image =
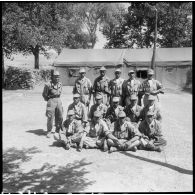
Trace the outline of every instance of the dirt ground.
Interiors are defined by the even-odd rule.
[[[46,127],[46,119],[45,115],[46,102],[43,101],[41,94],[43,88],[40,86],[31,91],[20,90],[14,91],[3,91],[3,187],[3,191],[12,193],[25,192],[46,192],[50,193],[71,192],[191,192],[193,179],[192,156],[192,95],[184,92],[172,93],[168,92],[160,96],[162,116],[163,116],[163,133],[168,143],[165,149],[162,153],[144,151],[128,152],[105,153],[98,150],[84,150],[80,153],[73,149],[67,151],[55,142],[53,138],[48,139],[45,135]],[[71,87],[64,87],[62,99],[65,112],[68,105],[72,102]]]

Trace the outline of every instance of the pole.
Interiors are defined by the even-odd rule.
[[[155,73],[155,77],[156,77],[156,73],[155,62],[156,52],[156,48],[157,34],[157,18],[158,20],[157,15],[157,10],[155,7],[155,28],[154,41],[153,54],[152,58],[151,69],[153,69]]]

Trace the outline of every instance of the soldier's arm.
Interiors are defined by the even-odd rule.
[[[156,95],[160,93],[164,94],[163,86],[162,85],[159,81],[155,80],[156,84],[157,90],[156,90],[150,93],[153,95]]]
[[[82,114],[83,112],[82,117],[82,122],[85,123],[88,121],[87,110],[85,106],[83,104],[82,106]]]
[[[48,101],[48,97],[49,93],[48,95],[49,91],[49,88],[47,84],[45,84],[42,94],[43,97],[45,101]]]

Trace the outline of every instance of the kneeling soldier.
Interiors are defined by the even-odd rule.
[[[119,114],[119,118],[114,124],[114,130],[112,133],[112,137],[111,135],[110,137],[108,133],[108,141],[107,139],[108,146],[111,149],[108,151],[113,152],[118,150],[129,151],[127,150],[135,151],[137,150],[137,146],[139,146],[141,142],[140,143],[141,134],[138,130],[138,129],[133,126],[130,121],[126,121],[126,115],[124,111],[121,111]]]
[[[152,111],[148,111],[146,115],[146,116],[145,120],[140,123],[139,128],[140,133],[142,133],[141,146],[142,149],[150,150],[155,151],[161,152],[162,150],[162,146],[165,146],[167,142],[166,141],[163,137],[161,131],[161,126],[160,122],[155,119],[154,118],[154,112]]]
[[[92,119],[94,116],[94,112],[97,111],[101,113],[101,117],[104,118],[107,111],[107,107],[104,103],[103,105],[103,99],[101,94],[97,94],[95,98],[96,102],[93,106],[92,104],[88,117],[89,115],[89,119]]]
[[[109,130],[107,125],[106,122],[101,119],[102,114],[98,111],[95,111],[92,119],[86,128],[84,134],[82,138],[83,142],[83,146],[84,146],[87,148],[103,148],[105,152],[106,151],[108,150],[106,139],[107,135],[109,134]]]
[[[112,123],[116,121],[118,118],[118,116],[121,110],[122,112],[124,108],[123,107],[119,105],[120,97],[113,97],[112,102],[112,104],[108,109],[106,113],[105,119],[107,123],[108,126],[110,127]]]
[[[127,106],[124,111],[125,112],[127,116],[130,120],[133,125],[137,126],[139,121],[140,121],[140,113],[142,109],[142,107],[137,104],[137,96],[135,95],[131,95],[130,98],[130,105]]]
[[[68,150],[70,149],[70,146],[74,146],[72,145],[77,144],[79,146],[84,129],[77,120],[74,119],[74,114],[75,114],[73,110],[69,110],[67,116],[68,114],[68,119],[65,120],[58,134],[57,131],[54,135],[54,139],[65,145],[65,149]]]

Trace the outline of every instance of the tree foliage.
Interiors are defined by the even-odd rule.
[[[115,33],[111,33],[107,30],[103,30],[103,34],[105,35],[108,40],[106,47],[111,48],[131,48],[135,47],[144,48],[152,47],[154,38],[155,22],[155,9],[157,9],[158,19],[157,23],[158,29],[157,41],[157,45],[161,47],[188,47],[192,46],[192,19],[188,16],[192,15],[192,3],[186,2],[179,3],[179,2],[147,2],[140,3],[136,2],[132,2],[128,9],[128,13],[120,16],[122,17],[115,17],[120,25],[115,29]],[[114,24],[108,24],[108,26],[112,26]]]

